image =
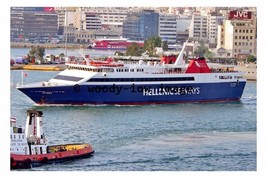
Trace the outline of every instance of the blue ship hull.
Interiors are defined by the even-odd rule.
[[[207,83],[175,84],[136,84],[120,85],[116,84],[104,85],[88,85],[60,86],[17,88],[38,104],[57,105],[63,104],[64,105],[108,104],[129,105],[158,104],[175,103],[198,102],[213,102],[239,100],[241,98],[246,82],[240,82]]]

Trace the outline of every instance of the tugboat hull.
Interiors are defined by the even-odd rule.
[[[45,154],[33,155],[27,155],[11,154],[11,170],[14,169],[29,169],[29,168],[41,166],[45,164],[59,163],[75,159],[91,157],[94,152],[93,147],[87,144],[68,144],[66,145],[60,145],[48,146],[48,149],[49,153]],[[61,149],[65,147],[65,150]]]

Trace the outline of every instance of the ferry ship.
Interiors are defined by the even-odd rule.
[[[69,144],[56,145],[52,145],[48,146],[46,138],[42,128],[42,111],[32,110],[28,110],[27,113],[26,128],[16,126],[16,119],[11,117],[10,124],[11,141],[10,154],[10,165],[11,169],[26,169],[43,165],[43,164],[56,163],[74,159],[81,158],[90,157],[94,152],[94,151],[91,145],[83,143]]]
[[[173,63],[169,65],[174,58],[165,57],[161,62],[146,62],[141,61],[137,64],[132,64],[120,63],[112,61],[89,61],[85,64],[68,64],[66,69],[48,81],[24,85],[17,88],[39,105],[99,105],[103,104],[124,105],[164,104],[175,103],[202,102],[215,102],[239,100],[241,97],[247,80],[243,78],[243,72],[236,71],[232,68],[227,67],[223,68],[212,68],[208,66],[204,58],[199,58],[191,59],[189,64],[185,65],[183,61],[183,54],[186,43],[185,43],[179,55]]]
[[[108,50],[126,50],[128,46],[129,46],[134,43],[138,44],[141,48],[142,47],[144,46],[144,42],[136,41],[130,41],[124,38],[121,38],[117,39],[103,39],[95,40],[91,45],[90,43],[88,47],[91,49]]]

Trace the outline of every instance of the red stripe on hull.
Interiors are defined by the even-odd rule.
[[[36,104],[42,106],[63,105],[61,106],[69,105],[76,106],[93,105],[141,105],[158,104],[172,104],[189,103],[209,103],[226,102],[237,101],[241,99],[239,98],[231,98],[231,99],[213,100],[197,100],[179,101],[168,101],[144,102],[125,102],[107,103],[71,103],[65,104],[63,103],[51,104],[42,103],[40,102]]]
[[[58,160],[69,160],[73,158],[79,158],[88,156],[94,153],[94,151],[92,147],[90,146],[82,149],[64,151],[52,153],[43,154],[35,155],[28,155],[10,154],[11,160],[11,169],[25,169],[30,168],[32,164],[44,164],[50,162],[55,162]]]

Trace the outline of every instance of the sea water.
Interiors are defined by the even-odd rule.
[[[239,102],[211,103],[174,104],[158,105],[130,106],[112,106],[108,105],[102,106],[38,106],[25,95],[15,88],[16,84],[21,83],[21,71],[11,71],[10,79],[11,83],[10,89],[11,105],[11,116],[17,118],[18,124],[24,126],[26,118],[26,109],[37,109],[43,111],[44,116],[43,121],[43,128],[50,145],[54,144],[77,143],[88,143],[92,145],[95,151],[94,156],[89,158],[70,161],[60,164],[45,165],[31,170],[54,171],[171,171],[257,171],[257,151],[256,146],[257,142],[256,111],[257,102],[256,91],[257,86],[256,82],[247,82],[243,95]],[[26,83],[46,81],[55,76],[58,72],[23,71],[28,75],[22,82]]]

